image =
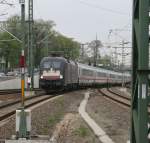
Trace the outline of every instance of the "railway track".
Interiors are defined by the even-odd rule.
[[[18,94],[16,93],[21,93],[21,89],[10,89],[8,90],[0,90],[0,95],[4,95],[8,94],[6,95],[11,94],[16,94],[14,93]],[[37,88],[35,88],[34,91],[41,91],[41,89]]]
[[[17,109],[19,108],[21,104],[20,105],[20,100],[19,102],[17,101],[18,102],[13,102],[10,104],[5,105],[0,107],[0,112],[1,110],[0,115],[0,122],[6,119],[15,114],[16,110]],[[25,109],[33,106],[47,100],[56,96],[58,95],[56,94],[52,95],[43,95],[33,96],[27,99],[26,100],[25,105]]]
[[[130,97],[124,96],[109,89],[110,90],[104,89],[100,89],[99,92],[107,98],[112,100],[116,102],[129,108],[131,105],[130,101]],[[0,122],[6,119],[15,114],[17,108],[18,109],[20,106],[20,99],[16,100],[18,101],[14,101],[10,103],[4,105],[0,105]],[[28,108],[34,105],[39,104],[39,103],[54,97],[58,95],[58,93],[54,93],[54,91],[51,96],[49,95],[44,95],[44,93],[41,93],[41,94],[25,98],[26,102],[25,108]],[[39,90],[38,88],[37,91]]]
[[[120,94],[109,89],[100,89],[99,92],[106,97],[106,98],[111,100],[124,106],[128,108],[131,107],[131,98],[127,96]]]
[[[21,102],[21,93],[18,94],[20,94],[20,98],[16,100],[6,103],[2,104],[0,104],[0,110],[9,106],[11,106],[17,104]],[[39,96],[41,96],[45,94],[45,92],[41,92],[37,93],[35,94],[37,95],[26,97],[25,100],[26,101],[36,98]]]
[[[14,89],[10,90],[0,90],[0,95],[10,94],[21,93],[21,89]]]

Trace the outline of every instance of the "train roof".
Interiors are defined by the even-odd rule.
[[[77,63],[75,61],[69,60],[63,57],[44,57],[41,61],[41,63],[45,61],[52,60],[57,60],[58,62],[58,60],[65,63],[69,63],[73,65],[77,65]]]
[[[67,60],[66,58],[62,57],[44,57],[41,61],[41,63],[48,60],[59,60],[65,63],[70,63],[75,65],[76,64],[79,66],[77,67],[84,68],[85,69],[94,71],[104,73],[115,75],[119,75],[122,76],[122,72],[117,72],[110,70],[105,69],[97,67],[95,67],[83,64],[74,62],[75,61]],[[132,76],[128,73],[124,73],[124,75],[129,77]]]
[[[66,61],[68,60],[63,57],[44,57],[41,61],[41,62],[49,60],[60,60],[66,62],[68,62]]]
[[[111,74],[114,75],[118,75],[122,76],[122,72],[117,72],[110,70],[105,69],[97,67],[95,67],[83,64],[79,63],[78,62],[78,66],[82,68],[87,69],[94,71],[105,73]],[[125,76],[130,76],[128,77],[132,76],[128,73],[124,73]]]

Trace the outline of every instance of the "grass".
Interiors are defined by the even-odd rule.
[[[81,137],[85,137],[89,135],[88,128],[84,127],[85,126],[81,126],[74,131],[75,135],[77,135]]]
[[[61,106],[62,107],[64,107],[64,98],[60,98],[57,100],[57,104]]]
[[[60,122],[62,118],[64,115],[64,106],[65,106],[64,102],[64,98],[58,98],[60,99],[56,100],[56,105],[55,105],[57,109],[53,114],[54,115],[50,115],[48,119],[48,122],[50,126],[54,126],[59,122]]]
[[[63,115],[62,113],[55,113],[57,114],[53,115],[50,116],[48,122],[49,120],[49,125],[52,126],[59,122],[61,119]]]

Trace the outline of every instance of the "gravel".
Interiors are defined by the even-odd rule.
[[[68,128],[70,132],[67,139],[65,139],[65,143],[98,143],[97,139],[86,124],[84,122],[81,118],[78,113],[78,108],[80,104],[84,97],[84,92],[86,91],[80,90],[82,91],[77,91],[65,94],[57,99],[49,102],[39,107],[32,110],[32,134],[33,136],[40,135],[47,135],[51,137],[56,129],[56,127],[60,122],[64,120],[66,115],[71,114],[72,114],[73,118],[72,123]],[[12,136],[11,135],[15,134],[15,118],[13,115],[4,125],[4,123],[0,125],[0,138],[3,139],[9,138]],[[84,133],[85,132],[86,132],[83,136],[82,133],[82,129]]]
[[[53,134],[53,137],[57,143],[100,143],[98,139],[99,138],[96,138],[92,131],[91,131],[82,119],[79,114],[75,114],[70,113],[66,114],[64,118],[61,122],[56,125],[56,128]]]
[[[93,90],[93,92],[87,106],[87,111],[91,117],[95,120],[112,139],[115,143],[126,143],[129,139],[130,131],[129,133],[130,121],[130,113],[129,109],[124,108],[113,102],[109,100],[108,100],[95,90]]]

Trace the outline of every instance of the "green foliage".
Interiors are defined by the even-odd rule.
[[[35,20],[34,26],[34,30],[33,28],[34,32],[34,53],[35,57],[34,62],[36,67],[38,66],[41,60],[44,56],[48,56],[48,48],[50,41],[50,39],[53,35],[53,28],[55,25],[53,21],[49,21],[37,20],[36,22]]]
[[[75,60],[76,59],[80,56],[79,55],[80,44],[74,41],[72,40],[74,39],[68,38],[60,34],[55,34],[55,35],[52,40],[50,51],[62,51],[64,52],[64,56],[67,58]]]
[[[8,70],[8,62],[10,65],[10,69],[15,68],[13,67],[18,67],[19,63],[19,58],[21,50],[21,44],[17,41],[9,34],[6,32],[1,32],[0,35],[0,56],[3,57],[6,63],[5,66],[6,70],[5,72],[9,71]],[[20,33],[21,28],[20,30],[19,18],[18,16],[14,16],[14,17],[9,18],[7,23],[5,27],[4,28],[11,33],[17,37],[21,37],[20,36],[21,31]]]
[[[63,109],[64,105],[64,98],[63,97],[58,99],[57,98],[57,102],[56,100],[58,106],[60,106],[61,110]]]
[[[41,59],[46,56],[49,56],[50,51],[63,51],[65,57],[75,60],[79,57],[79,54],[80,44],[72,39],[60,34],[61,33],[56,32],[53,28],[56,24],[52,21],[51,21],[38,20],[34,22],[33,30],[34,32],[33,38],[34,37],[33,45],[34,51],[33,49],[34,55],[34,63],[35,67],[38,67]],[[14,67],[18,67],[19,55],[20,57],[21,51],[21,44],[17,41],[11,39],[15,39],[12,36],[5,32],[1,32],[0,35],[0,56],[3,57],[6,62],[6,70],[8,67],[8,63],[10,63],[10,68],[13,69]],[[20,17],[16,15],[17,16],[10,17],[7,22],[7,23],[4,28],[11,33],[20,39],[21,39],[21,26]],[[27,61],[28,54],[27,56],[28,50],[28,26],[26,23],[26,39],[25,44],[26,42],[25,51],[25,55]],[[8,41],[2,42],[1,40],[10,40]]]
[[[75,135],[77,135],[81,137],[85,137],[88,136],[89,132],[88,133],[88,129],[83,126],[81,126],[74,131]]]
[[[35,45],[36,49],[35,54],[35,65],[38,66],[40,62],[41,59],[46,56],[49,56],[52,51],[59,52],[57,51],[61,51],[63,52],[65,57],[71,59],[75,60],[76,59],[80,56],[79,55],[80,44],[72,39],[62,35],[54,30],[53,29],[53,28],[55,25],[53,21],[47,21],[39,20],[37,21],[36,21],[34,26],[35,40]]]
[[[103,65],[105,67],[112,65],[111,64],[111,57],[106,55],[107,56],[101,57],[101,60],[100,58],[99,63]]]

